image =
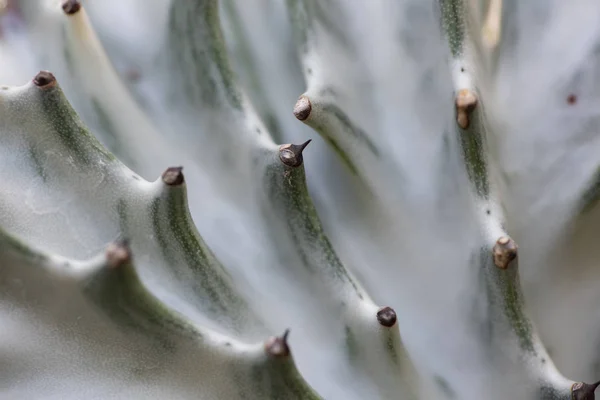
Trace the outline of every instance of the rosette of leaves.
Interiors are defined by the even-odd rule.
[[[0,24],[0,80],[6,84],[0,91],[0,398],[40,399],[168,398],[173,399],[593,399],[598,375],[599,290],[597,260],[598,194],[600,4],[594,1],[410,0],[287,0],[178,0],[86,1],[5,1]]]

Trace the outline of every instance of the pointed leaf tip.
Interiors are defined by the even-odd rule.
[[[385,327],[393,327],[397,320],[397,316],[395,310],[390,307],[382,307],[377,313],[377,319],[380,324],[381,325]]]
[[[169,186],[178,186],[184,183],[185,180],[182,171],[183,167],[169,167],[162,175],[162,179],[165,184]]]
[[[298,120],[303,121],[309,117],[312,110],[312,105],[309,98],[307,96],[301,95],[297,101],[294,107],[293,112],[295,116]]]
[[[595,400],[595,391],[598,386],[600,386],[600,381],[593,384],[589,384],[582,382],[578,382],[573,385],[571,390],[572,392],[572,400]]]
[[[310,139],[300,145],[300,151],[302,152],[308,145],[312,140],[313,139]]]
[[[514,240],[507,236],[501,236],[497,241],[493,249],[494,264],[501,269],[506,269],[509,265],[517,256],[518,247]]]
[[[290,332],[287,328],[281,337],[273,337],[269,338],[265,344],[265,349],[268,355],[275,357],[285,357],[289,355],[290,351],[288,343],[288,337]]]
[[[52,73],[44,70],[45,71],[41,71],[34,77],[33,82],[35,85],[41,88],[48,88],[52,87],[56,85],[56,79]]]
[[[291,144],[281,145],[279,149],[279,157],[282,162],[287,166],[295,168],[301,166],[303,162],[303,156],[302,154],[304,150],[312,140],[311,139],[299,145]]]
[[[72,15],[76,13],[81,9],[81,5],[80,1],[76,0],[65,0],[62,4],[62,8],[66,15]]]
[[[105,253],[107,264],[110,268],[117,268],[122,266],[126,264],[132,260],[132,256],[128,240],[124,239],[113,242],[108,245],[106,249]]]

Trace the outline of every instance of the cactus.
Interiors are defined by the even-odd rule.
[[[593,1],[439,0],[348,0],[158,0],[104,1],[8,0],[0,17],[0,81],[0,92],[0,398],[53,399],[458,399],[591,400],[598,385],[600,357],[595,348],[600,324],[594,235],[598,219],[597,86],[600,5]]]

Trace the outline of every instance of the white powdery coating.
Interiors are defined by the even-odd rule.
[[[379,233],[366,240],[357,240],[357,229],[346,231],[354,240],[343,251],[352,246],[365,254],[352,264],[378,302],[396,307],[405,343],[427,380],[438,376],[449,382],[457,397],[467,399],[486,391],[484,386],[493,383],[493,373],[485,364],[479,329],[468,310],[473,308],[479,293],[477,278],[469,268],[474,251],[478,256],[477,221],[469,208],[468,187],[460,161],[443,150],[443,134],[452,132],[454,118],[451,74],[448,68],[433,10],[434,4],[408,1],[392,5],[388,2],[371,2],[369,7],[358,7],[356,2],[338,4],[353,30],[344,30],[354,47],[348,52],[318,24],[318,49],[308,54],[305,62],[314,72],[308,83],[309,88],[332,87],[339,95],[334,100],[374,141],[383,154],[373,165],[358,165],[378,172],[369,175],[370,183],[377,188],[377,195],[384,199],[386,217],[372,223]],[[449,150],[457,152],[452,138]]]
[[[446,380],[458,382],[470,380],[482,369],[474,352],[461,297],[471,281],[464,276],[470,253],[463,243],[470,230],[463,227],[469,220],[465,212],[459,212],[451,206],[462,204],[462,195],[452,195],[441,208],[451,210],[451,219],[442,221],[430,212],[439,194],[435,188],[438,163],[430,161],[438,156],[446,123],[452,122],[452,100],[450,82],[438,77],[445,55],[418,51],[423,45],[416,38],[429,36],[424,34],[431,26],[407,16],[403,20],[415,21],[413,32],[412,55],[407,47],[397,47],[389,37],[393,22],[369,34],[369,29],[385,10],[384,3],[378,3],[356,36],[358,55],[346,56],[333,42],[322,41],[323,53],[333,65],[343,65],[342,69],[314,68],[315,79],[333,86],[343,97],[337,103],[385,149],[384,166],[392,165],[394,169],[381,168],[382,177],[373,176],[380,188],[402,192],[403,188],[396,187],[394,175],[400,166],[407,171],[411,186],[409,208],[398,202],[394,208],[395,219],[381,219],[373,224],[375,229],[381,231],[379,247],[371,248],[359,242],[351,241],[359,254],[363,248],[369,250],[360,258],[347,257],[384,302],[397,308],[404,333],[420,364],[435,367],[435,372],[444,372]],[[263,307],[265,315],[284,327],[292,327],[291,345],[297,350],[299,367],[325,397],[368,398],[371,391],[368,384],[346,366],[343,347],[344,331],[328,329],[336,325],[328,308],[319,307],[320,299],[327,295],[305,291],[309,286],[285,279],[285,275],[271,272],[286,259],[279,259],[269,250],[274,243],[265,238],[264,227],[258,219],[253,204],[244,206],[245,196],[236,201],[241,209],[224,212],[223,191],[228,192],[227,183],[218,188],[208,188],[199,181],[202,175],[225,177],[232,172],[211,153],[221,142],[229,140],[228,156],[244,154],[243,143],[234,141],[240,124],[213,113],[208,115],[201,136],[187,141],[203,157],[197,157],[203,172],[186,174],[193,213],[200,231],[228,268],[237,276],[245,276],[256,294],[253,301]],[[229,188],[233,194],[251,193],[252,177],[248,172],[235,168],[237,187]],[[174,131],[181,130],[198,134],[196,127],[159,115],[165,125],[172,125]],[[446,172],[452,185],[460,165],[456,162]],[[398,70],[391,70],[385,59],[387,53],[400,63]],[[353,68],[353,60],[374,58],[374,63]],[[462,371],[455,368],[456,360],[464,359],[465,353],[470,355]],[[425,13],[425,20],[430,24],[434,22],[430,7]],[[215,132],[227,132],[227,137],[215,137]],[[346,234],[350,239],[356,231],[350,229]],[[371,81],[379,73],[383,76],[379,81]],[[397,10],[399,20],[405,10]],[[331,385],[331,377],[341,384]],[[477,393],[472,382],[467,387]],[[433,82],[428,81],[427,73],[431,74]],[[210,164],[205,159],[218,160]],[[438,338],[442,329],[445,337]],[[153,277],[160,282],[161,275]]]
[[[91,25],[85,9],[71,16],[65,15],[60,4],[52,0],[46,0],[37,8],[24,10],[29,40],[33,43],[42,42],[46,45],[36,47],[34,65],[40,70],[49,70],[54,74],[74,108],[103,143],[129,166],[146,179],[152,179],[173,163],[185,161],[161,150],[167,147],[165,135],[161,134],[130,93],[108,58]]]
[[[245,277],[252,294],[252,302],[260,306],[266,316],[278,322],[269,321],[279,332],[288,327],[293,330],[292,344],[299,354],[306,354],[302,349],[309,349],[319,355],[311,367],[315,372],[325,370],[333,376],[342,376],[341,381],[355,382],[354,391],[360,394],[361,388],[357,379],[346,371],[340,359],[344,355],[339,346],[343,339],[337,340],[337,333],[331,340],[324,325],[314,324],[315,320],[326,320],[328,315],[315,306],[310,308],[312,313],[293,312],[311,294],[297,290],[295,296],[286,280],[271,271],[285,261],[285,257],[279,258],[271,251],[264,251],[275,245],[264,237],[265,228],[258,218],[254,203],[244,204],[247,194],[251,194],[253,184],[251,170],[234,168],[232,173],[226,159],[219,160],[213,153],[223,143],[229,144],[225,152],[230,160],[243,168],[249,164],[246,144],[241,131],[249,121],[230,120],[226,112],[222,117],[213,112],[202,132],[205,138],[213,135],[212,143],[184,136],[178,143],[201,144],[200,148],[189,146],[189,151],[198,150],[205,158],[196,154],[200,168],[184,163],[188,185],[193,190],[190,199],[200,231],[234,277]],[[114,238],[119,230],[113,212],[107,209],[121,190],[102,179],[107,186],[100,196],[88,186],[97,182],[95,178],[83,180],[83,187],[59,186],[63,191],[49,190],[41,181],[33,189],[39,197],[43,194],[45,204],[57,204],[61,198],[75,199],[80,198],[83,202],[69,204],[71,223],[54,222],[49,225],[62,227],[63,231],[55,232],[50,241],[45,235],[47,226],[39,220],[20,231],[12,223],[6,226],[28,238],[33,238],[45,248],[65,254],[81,256],[78,252],[86,250],[78,245],[83,238],[69,231],[73,225],[83,225],[95,230],[101,236],[91,246],[96,247]],[[170,295],[179,291],[169,276],[149,262],[144,264],[150,268],[140,270],[140,276],[159,297],[177,310],[190,313],[190,306],[185,301],[186,294]],[[173,130],[196,133],[197,126],[161,116],[166,126],[173,121]],[[66,177],[70,175],[68,158],[64,158],[59,165],[54,165],[51,170]],[[141,198],[129,204],[135,211],[144,212],[150,199]],[[114,217],[102,228],[87,223],[91,218],[101,220],[108,213]],[[152,149],[148,149],[144,140],[138,140],[139,152],[160,159],[161,154],[152,153]],[[130,220],[139,230],[147,226],[148,215]],[[31,211],[26,204],[12,204],[16,212],[31,216]],[[333,392],[343,396],[350,390],[342,385],[331,386]],[[18,176],[24,182],[31,182],[37,173],[34,168],[29,168],[27,177]],[[162,151],[170,155],[178,152],[175,146],[165,147]],[[324,387],[328,382],[330,374],[320,374]],[[233,174],[240,185],[227,185]],[[167,168],[168,164],[161,165],[157,162],[149,167]],[[317,328],[307,334],[300,327]],[[213,136],[215,132],[228,133],[226,137]],[[19,224],[26,220],[20,216],[13,219]],[[303,340],[304,346],[294,345],[295,340]],[[145,262],[158,259],[143,255]],[[204,322],[196,313],[189,316]],[[240,196],[227,201],[231,193]],[[187,390],[188,385],[182,385],[182,391]],[[120,187],[127,192],[127,184]],[[369,397],[368,390],[361,397]],[[324,369],[315,369],[316,364]],[[195,371],[190,365],[188,371]],[[82,359],[90,358],[82,354]],[[160,247],[154,246],[153,252]],[[66,73],[63,78],[68,81]],[[78,210],[83,212],[76,216]]]
[[[321,211],[320,216],[328,231],[337,230],[344,234],[346,222],[364,223],[362,204],[355,199],[356,193],[364,193],[364,188],[357,189],[353,187],[356,183],[354,178],[331,148],[309,127],[298,122],[292,113],[292,109],[298,97],[306,88],[302,72],[302,64],[297,56],[292,36],[292,28],[285,2],[277,0],[238,1],[234,0],[220,1],[222,24],[233,66],[237,73],[239,82],[259,112],[269,112],[271,117],[275,118],[280,128],[281,137],[279,143],[302,143],[309,139],[313,139],[308,150],[303,155],[308,184],[313,200]],[[243,45],[247,44],[256,68],[258,83],[249,71]],[[265,95],[254,93],[255,85],[261,85]],[[233,9],[240,21],[240,26],[236,25],[230,9]],[[329,238],[337,241],[337,234]],[[320,207],[324,202],[331,205]]]
[[[168,19],[169,13],[168,9],[172,0],[132,0],[128,1],[114,0],[87,0],[83,5],[90,15],[94,27],[99,33],[110,57],[120,70],[125,71],[129,68],[140,69],[143,75],[144,69],[148,67],[150,63],[155,62],[156,53],[164,39],[164,32]]]
[[[10,168],[2,168],[3,189],[1,193],[3,213],[0,217],[4,228],[38,243],[40,248],[66,256],[79,257],[86,257],[96,253],[105,243],[106,236],[113,237],[117,233],[112,229],[107,227],[111,222],[97,218],[88,211],[108,201],[114,194],[102,189],[108,182],[102,169],[83,169],[74,174],[75,163],[64,146],[57,143],[41,153],[38,148],[50,138],[44,135],[33,136],[29,133],[42,130],[50,124],[51,118],[36,118],[34,114],[45,115],[38,105],[31,101],[31,92],[36,90],[32,82],[25,86],[6,90],[0,93],[4,104],[10,99],[18,99],[13,104],[18,104],[17,113],[3,106],[0,112],[3,122],[0,127],[2,133],[0,151],[3,159]],[[26,109],[31,112],[26,124],[10,122]],[[54,171],[46,175],[46,182],[41,178],[38,168],[44,171]],[[94,188],[99,192],[90,196],[90,188]],[[37,158],[32,158],[32,148],[36,149]]]
[[[157,332],[136,332],[115,324],[88,298],[82,295],[80,283],[74,278],[52,276],[43,272],[44,265],[33,265],[20,261],[5,251],[0,256],[0,261],[7,267],[3,272],[20,278],[3,280],[0,311],[3,327],[0,337],[0,370],[3,378],[0,382],[3,396],[34,399],[43,398],[71,398],[64,395],[97,399],[119,396],[126,392],[145,398],[159,398],[169,391],[175,393],[168,398],[188,398],[193,393],[202,393],[203,398],[235,398],[238,388],[232,384],[234,376],[249,384],[252,372],[244,362],[261,361],[261,346],[249,346],[233,342],[231,348],[223,345],[224,337],[203,330],[204,338],[198,341],[172,337],[174,345],[171,349],[152,339]],[[95,270],[103,264],[82,264],[69,267]],[[50,266],[56,270],[63,268],[62,264]],[[26,379],[27,385],[18,384]],[[244,368],[250,376],[244,376]]]
[[[442,132],[453,125],[453,104],[450,71],[444,68],[430,3],[418,1],[391,2],[373,1],[367,9],[357,0],[337,4],[350,29],[343,29],[357,51],[350,56],[320,31],[321,61],[315,61],[311,85],[332,85],[341,93],[337,103],[385,149],[385,167],[376,184],[393,193],[392,217],[368,215],[372,236],[358,217],[336,222],[334,241],[343,245],[338,251],[357,271],[377,301],[395,306],[408,348],[428,375],[443,374],[458,392],[458,398],[469,399],[493,388],[498,396],[509,397],[507,387],[514,389],[518,399],[518,375],[500,381],[484,360],[481,342],[469,313],[480,289],[469,267],[472,253],[480,243],[473,239],[479,230],[464,190],[468,185],[458,160],[441,163]],[[599,147],[592,135],[597,131],[597,87],[591,73],[598,62],[590,66],[577,85],[577,106],[569,106],[565,100],[571,91],[569,85],[557,85],[581,66],[599,32],[592,1],[581,1],[574,5],[554,1],[552,11],[544,1],[520,6],[522,35],[512,61],[501,68],[498,76],[482,85],[497,139],[492,146],[503,169],[518,178],[500,190],[509,208],[509,228],[520,246],[521,259],[539,260],[523,269],[526,277],[557,266],[542,263],[549,241],[561,231],[571,205],[595,166]],[[303,291],[304,287],[270,271],[273,266],[286,261],[276,258],[253,201],[245,204],[246,197],[223,200],[227,195],[245,193],[252,186],[251,175],[243,172],[232,189],[228,180],[221,187],[213,182],[227,175],[226,164],[199,161],[186,177],[190,190],[190,204],[199,230],[235,276],[246,277],[250,288],[260,290],[254,300],[278,328],[292,327],[291,346],[297,348],[300,367],[326,398],[364,399],[370,391],[350,393],[343,386],[350,381],[361,389],[362,383],[338,361],[344,354],[335,346],[341,338],[314,322],[328,318],[328,311],[306,306],[306,302],[317,302],[319,296]],[[120,1],[102,3],[90,0],[90,7],[105,13],[97,20],[109,25],[103,32],[115,32],[113,39],[125,33],[125,45],[112,53],[131,56],[121,64],[130,63],[141,43],[140,59],[151,56],[155,42],[145,36],[148,31],[160,39],[164,21],[148,23],[136,7],[153,12],[160,9],[132,3],[118,16],[127,22],[115,24],[111,16]],[[566,286],[581,288],[580,276],[563,280],[556,291],[545,291],[563,304],[569,304],[564,296],[578,293],[582,296],[558,311],[558,304],[538,305],[542,330],[573,334],[573,322],[553,326],[568,318],[581,323],[581,305],[595,305],[591,290],[577,291]],[[569,376],[591,380],[589,366],[574,364],[579,356],[593,355],[584,335],[598,330],[593,326],[576,330],[582,336],[565,346],[564,335],[548,336],[557,343],[558,365]],[[203,126],[206,132],[197,136],[197,126],[174,122],[172,130],[187,130],[187,144],[205,146],[192,156],[211,156],[213,146],[204,139],[213,131],[224,131],[228,123]],[[54,199],[38,181],[31,194],[37,210],[48,210],[70,194],[54,192]],[[94,241],[74,222],[78,232],[56,232],[53,247],[73,251],[74,243]],[[15,191],[35,175],[30,166],[16,174],[8,187]],[[154,94],[148,102],[163,106],[159,91],[142,79],[140,91]],[[323,214],[339,215],[339,203],[323,194]],[[398,170],[406,170],[410,187],[398,187],[394,178]],[[40,232],[62,224],[35,221]],[[183,153],[165,148],[164,153],[184,158]],[[163,275],[152,275],[156,290]],[[274,89],[269,89],[269,97],[284,96]],[[155,115],[165,125],[172,123],[163,115]],[[239,154],[241,147],[236,143],[229,154]],[[550,25],[543,19],[549,12],[553,19]],[[342,383],[332,386],[329,374]],[[263,36],[262,48],[273,41]],[[54,49],[54,54],[61,54],[60,42]],[[560,263],[576,260],[572,254]],[[263,65],[271,55],[261,55]],[[26,221],[21,214],[12,221]],[[590,255],[589,246],[580,254]],[[139,151],[146,151],[142,140]],[[13,202],[9,209],[19,210]],[[212,115],[217,120],[226,116]]]
[[[591,381],[597,380],[597,355],[589,350],[600,340],[598,333],[600,318],[597,309],[600,299],[597,288],[600,277],[597,270],[598,248],[592,237],[597,236],[597,210],[582,216],[575,231],[567,230],[583,194],[600,165],[600,53],[600,5],[597,1],[579,0],[567,3],[559,1],[533,1],[525,3],[503,2],[512,21],[504,27],[505,37],[499,46],[500,58],[496,75],[479,77],[490,124],[492,151],[500,183],[502,200],[507,208],[507,228],[520,246],[522,280],[528,306],[558,367],[565,375]]]

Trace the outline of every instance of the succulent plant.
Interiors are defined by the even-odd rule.
[[[556,399],[592,400],[600,373],[597,252],[600,126],[600,2],[589,0],[426,0],[129,0],[5,1],[0,19],[0,81],[9,85],[0,90],[0,399]]]

